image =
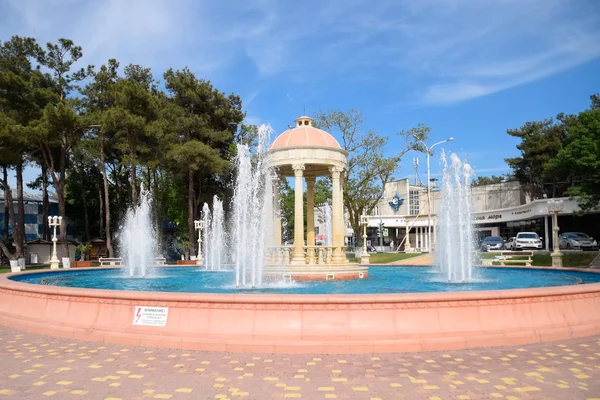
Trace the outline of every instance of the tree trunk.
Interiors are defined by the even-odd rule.
[[[23,193],[23,168],[22,159],[19,160],[16,166],[17,199],[18,205],[18,211],[19,217],[17,226],[13,227],[14,234],[13,236],[15,240],[20,242],[22,249],[24,246],[26,241],[25,226],[25,215]],[[20,255],[21,256],[25,255],[22,252]],[[15,232],[15,229],[18,225],[18,228]]]
[[[99,207],[99,231],[98,236],[101,237],[103,233],[104,229],[104,204],[103,197],[102,184],[98,181],[97,187],[98,191]]]
[[[49,241],[50,239],[50,231],[48,222],[49,210],[48,177],[47,166],[43,162],[41,167],[42,173],[42,179],[43,201],[42,209],[43,213],[43,239]]]
[[[6,204],[9,205],[8,209],[8,213],[9,219],[13,221],[13,238],[16,224],[15,221],[14,208],[13,204],[12,191],[8,183],[8,180],[6,167],[4,167],[3,176],[4,194]],[[22,244],[16,240],[14,241],[16,250],[13,255],[4,244],[5,243],[0,243],[0,247],[1,247],[5,254],[9,259],[16,260],[22,253]]]
[[[69,257],[68,245],[67,238],[67,231],[66,208],[66,204],[64,192],[64,183],[61,175],[59,182],[54,186],[57,192],[58,200],[59,215],[62,216],[62,222],[60,226],[60,241],[62,257]]]
[[[153,206],[154,210],[154,217],[156,226],[157,242],[162,243],[163,224],[161,223],[160,212],[158,178],[158,174],[155,168],[152,173],[153,177],[152,181],[152,185],[153,189],[152,188],[154,204]]]
[[[84,192],[82,189],[81,193],[82,205],[83,203],[84,216],[85,232],[86,236],[84,241],[86,242],[90,240],[90,230],[89,221],[88,208]]]
[[[99,166],[101,174],[102,174],[104,190],[105,218],[105,237],[106,245],[108,253],[108,257],[113,258],[113,250],[111,240],[111,231],[110,210],[109,187],[105,163],[104,158],[104,139],[102,136],[100,144],[100,159]],[[118,182],[118,178],[114,180]],[[117,192],[118,194],[118,187]]]
[[[136,167],[136,163],[132,160],[131,167],[131,175],[130,179],[131,191],[131,201],[132,205],[136,206],[138,202],[137,189],[137,182]]]
[[[7,241],[9,234],[9,221],[10,223],[9,203],[6,196],[6,186],[4,190],[5,191],[4,206],[4,219],[3,236]],[[7,167],[3,165],[3,183],[8,181],[8,176]]]
[[[188,172],[188,239],[192,244],[194,241],[195,236],[194,231],[194,215],[195,207],[194,176],[194,171],[190,168]]]

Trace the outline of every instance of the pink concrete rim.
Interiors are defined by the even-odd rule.
[[[333,295],[301,294],[290,295],[256,294],[177,293],[130,291],[57,287],[13,281],[8,279],[16,274],[0,275],[0,324],[27,331],[74,339],[126,345],[220,351],[275,353],[329,353],[333,354],[413,352],[527,344],[600,334],[600,283],[527,289],[514,289],[468,292]],[[169,307],[168,321],[164,327],[132,325],[135,306]],[[113,267],[94,267],[75,270],[117,269]],[[21,274],[38,274],[42,271],[28,271]],[[572,269],[583,272],[595,271]]]
[[[497,299],[524,298],[600,292],[600,283],[587,283],[576,285],[554,286],[537,288],[507,289],[455,292],[428,292],[385,294],[240,294],[216,293],[165,292],[80,288],[53,286],[14,281],[9,278],[14,276],[36,274],[47,272],[63,272],[68,273],[74,269],[66,270],[38,270],[4,274],[0,276],[0,289],[19,290],[19,291],[52,295],[64,295],[80,297],[139,300],[174,301],[209,301],[235,303],[263,303],[267,304],[324,303],[338,304],[353,303],[372,303],[409,302],[453,301],[483,299]],[[600,271],[577,268],[525,267],[532,270],[549,270],[583,272],[598,274]],[[74,271],[107,270],[120,268],[113,266],[105,267],[78,268]],[[500,268],[526,268],[517,266],[504,266]]]

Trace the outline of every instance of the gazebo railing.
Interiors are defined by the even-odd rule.
[[[324,264],[322,265],[332,264],[333,253],[336,247],[332,246],[303,246],[303,252],[306,264],[317,265]],[[294,246],[280,246],[278,247],[269,247],[267,254],[267,263],[286,266],[291,264],[291,262],[294,252]]]

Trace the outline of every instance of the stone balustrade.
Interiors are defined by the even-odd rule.
[[[305,264],[314,265],[326,265],[333,264],[332,259],[336,247],[332,246],[305,246],[307,245],[303,246],[302,245],[305,262]],[[267,264],[283,265],[287,266],[292,264],[292,258],[294,250],[294,246],[277,246],[273,247],[269,247],[267,253],[267,258],[266,260]],[[341,252],[343,249],[338,248]]]

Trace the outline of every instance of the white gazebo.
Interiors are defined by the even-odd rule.
[[[347,162],[347,154],[331,134],[313,126],[313,119],[303,115],[295,120],[296,125],[278,136],[271,145],[269,151],[269,164],[276,170],[278,178],[294,177],[295,202],[294,237],[293,249],[282,245],[281,240],[281,222],[278,214],[275,218],[275,234],[276,254],[271,257],[273,261],[266,272],[274,272],[281,264],[286,268],[278,270],[288,274],[294,279],[353,279],[367,277],[368,269],[347,261],[344,248],[343,195],[342,178]],[[314,185],[317,177],[331,175],[332,183],[332,246],[317,246],[315,242],[314,215]],[[303,179],[306,183],[307,213],[307,233],[305,238],[304,231],[303,195],[304,190]],[[278,189],[279,185],[275,183],[275,199],[279,197]]]

